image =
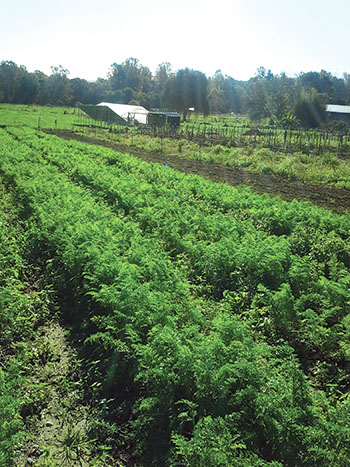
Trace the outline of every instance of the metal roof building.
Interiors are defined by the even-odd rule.
[[[328,112],[335,113],[346,113],[350,114],[350,106],[328,104],[326,107],[326,111]]]
[[[350,123],[350,106],[328,104],[326,107],[326,111],[330,120],[340,121],[344,121],[348,123]]]
[[[155,110],[151,110],[148,115],[147,121],[148,125],[156,127],[160,127],[168,125],[174,128],[180,126],[181,115],[177,113],[172,112]]]

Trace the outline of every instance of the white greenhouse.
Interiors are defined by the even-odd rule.
[[[112,103],[102,102],[96,105],[101,106],[109,108],[113,112],[120,117],[127,123],[132,123],[130,122],[136,121],[143,124],[147,124],[148,110],[141,106],[124,104],[118,104]]]

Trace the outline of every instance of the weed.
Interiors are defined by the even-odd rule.
[[[64,430],[62,437],[59,438],[60,445],[58,449],[58,457],[60,458],[62,466],[68,466],[72,465],[72,462],[77,462],[82,465],[83,460],[90,456],[91,450],[90,451],[91,444],[97,440],[86,440],[86,432],[83,430],[78,428],[71,423],[70,422]]]

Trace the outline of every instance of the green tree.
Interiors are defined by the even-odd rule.
[[[108,80],[102,78],[98,78],[95,82],[89,84],[90,89],[89,93],[90,103],[92,104],[96,104],[103,101],[108,100],[105,98],[107,91],[108,93],[109,85]]]
[[[171,68],[171,64],[169,62],[165,62],[158,65],[155,75],[153,79],[153,85],[151,94],[150,98],[151,102],[151,107],[155,108],[159,108],[163,106],[164,98],[164,91],[168,80],[172,74]]]
[[[111,91],[116,92],[114,102],[127,103],[132,101],[142,105],[149,105],[149,97],[151,94],[153,84],[152,75],[149,69],[141,65],[137,59],[133,58],[129,58],[121,64],[113,63],[109,72],[108,80]]]
[[[208,97],[209,105],[211,112],[225,113],[229,111],[230,104],[228,100],[225,95],[225,91],[224,87],[225,83],[225,79],[222,74],[221,70],[217,70],[213,77],[209,80],[208,93]]]
[[[69,78],[68,80],[69,71],[61,66],[63,65],[56,66],[51,66],[51,75],[49,76],[47,84],[48,88],[49,100],[50,104],[55,105],[69,105],[72,103],[73,97],[72,87]]]
[[[334,99],[335,92],[332,79],[332,75],[328,72],[322,69],[321,72],[312,72],[302,73],[298,76],[297,80],[297,84],[304,90],[310,92],[314,89],[319,93],[321,97],[327,101]]]
[[[209,112],[208,91],[208,81],[205,75],[200,72],[186,68],[178,71],[174,77],[166,82],[164,93],[164,101],[167,106],[183,113],[183,120],[186,121],[186,117],[188,112],[188,108],[194,107],[198,111],[202,111],[206,116]]]
[[[2,61],[0,64],[0,101],[8,103],[21,103],[22,99],[27,100],[32,94],[32,87],[36,85],[29,77],[27,70],[24,66],[18,66],[12,61]],[[27,85],[30,89],[26,89]]]
[[[319,127],[326,119],[326,115],[325,104],[320,94],[315,90],[317,89],[312,89],[311,92],[303,91],[300,94],[295,106],[295,115],[301,122],[305,127],[314,128]]]
[[[46,75],[42,72],[38,70],[36,70],[33,74],[38,85],[36,95],[34,101],[35,104],[44,105],[48,103],[49,101],[48,80],[48,76]]]
[[[89,104],[90,102],[90,89],[89,82],[84,79],[76,78],[71,80],[70,79],[71,88],[72,86],[73,98],[73,102],[79,102],[85,104]]]
[[[265,84],[263,80],[255,80],[250,82],[247,95],[246,106],[247,113],[252,120],[258,120],[265,117],[269,116],[270,112],[269,111],[268,98],[269,96]]]

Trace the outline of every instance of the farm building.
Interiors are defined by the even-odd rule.
[[[170,126],[174,126],[175,127],[180,126],[181,116],[180,114],[172,112],[168,112],[167,115],[167,122]]]
[[[91,118],[98,121],[106,122],[110,124],[124,125],[128,125],[136,123],[146,124],[157,127],[169,125],[170,127],[175,128],[179,127],[181,118],[180,114],[166,111],[149,111],[145,108],[141,106],[101,102],[100,104],[92,105],[79,104],[78,107],[87,115]]]
[[[159,127],[168,125],[171,127],[176,128],[180,126],[181,116],[180,114],[171,112],[161,111],[150,111],[148,115],[148,119],[147,121],[148,125],[153,126]]]
[[[326,106],[326,110],[328,118],[331,121],[342,121],[348,123],[350,123],[350,106],[340,105],[334,105],[330,104]]]
[[[117,104],[102,102],[96,106],[103,106],[108,108],[117,115],[118,115],[128,123],[135,122],[135,121],[139,123],[146,124],[147,122],[147,116],[149,112],[148,110],[141,106],[124,104]]]
[[[89,116],[95,120],[121,125],[128,125],[136,122],[146,124],[147,120],[148,110],[141,106],[122,104],[118,104],[103,102],[96,105],[86,105],[80,104],[79,108]]]

